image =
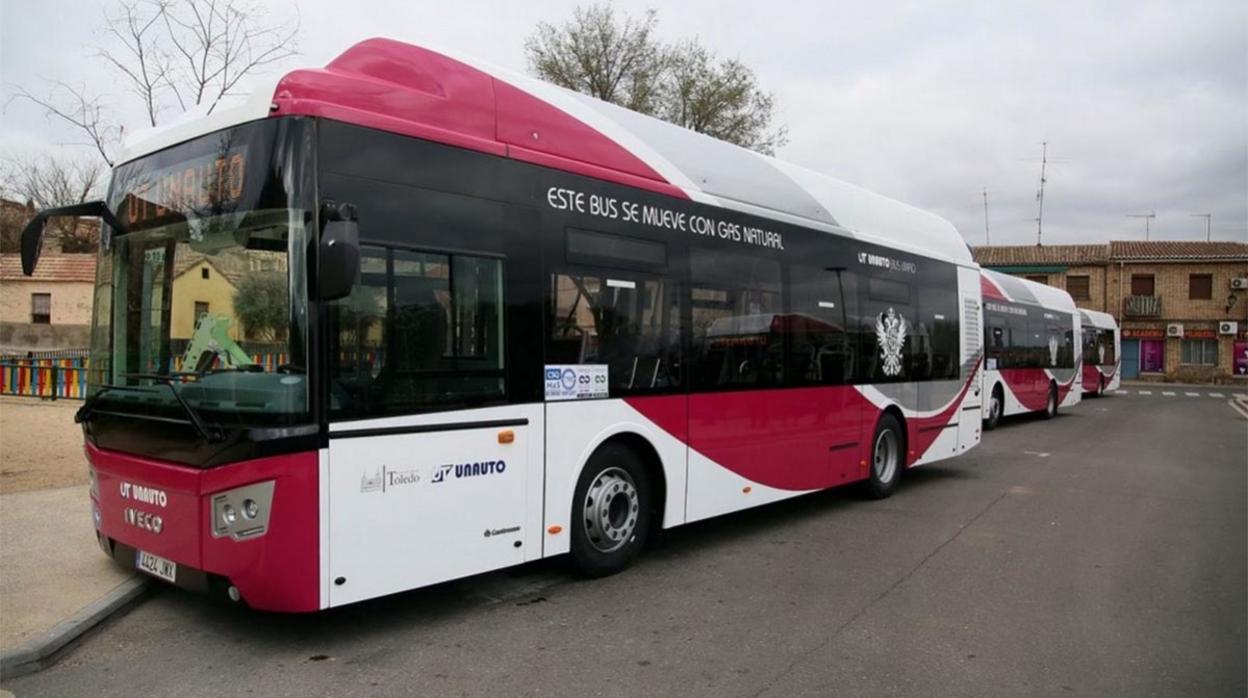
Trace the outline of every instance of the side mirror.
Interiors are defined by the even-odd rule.
[[[33,276],[42,248],[42,238],[47,221],[47,217],[40,214],[32,218],[23,230],[20,240],[20,246],[22,269],[24,276]]]
[[[360,256],[358,226],[355,207],[350,204],[338,204],[328,201],[321,207],[324,221],[319,248],[319,270],[318,287],[320,300],[331,301],[347,297],[351,292],[360,268]]]
[[[35,269],[41,252],[43,232],[49,218],[60,216],[77,216],[100,217],[110,226],[119,233],[124,233],[125,229],[104,202],[100,200],[46,209],[39,212],[28,222],[21,235],[21,257],[23,274],[30,277]],[[102,232],[101,244],[107,244]]]

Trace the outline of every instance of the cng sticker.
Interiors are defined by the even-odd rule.
[[[604,364],[578,364],[574,365],[545,365],[545,399],[553,401],[601,398],[609,397],[609,367]]]

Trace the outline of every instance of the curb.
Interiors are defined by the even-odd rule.
[[[58,653],[79,637],[114,614],[120,612],[140,599],[152,587],[149,578],[137,575],[124,581],[96,600],[81,609],[67,619],[18,648],[0,653],[0,676],[7,680],[46,669],[54,664],[59,657]]]

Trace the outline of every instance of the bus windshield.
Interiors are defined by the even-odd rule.
[[[189,418],[194,423],[292,423],[307,419],[309,392],[306,370],[307,323],[306,252],[311,234],[313,201],[302,162],[303,124],[286,120],[251,124],[209,135],[118,167],[109,193],[109,205],[126,230],[103,232],[97,274],[91,356],[92,409],[110,409],[130,415]]]

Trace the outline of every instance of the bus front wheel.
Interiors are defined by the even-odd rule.
[[[1003,392],[999,385],[994,386],[990,396],[988,408],[988,416],[984,423],[984,430],[993,430],[998,426],[1003,412]]]
[[[652,489],[643,464],[635,453],[624,444],[608,443],[599,448],[591,457],[578,480],[573,499],[571,554],[575,567],[585,576],[598,577],[615,573],[627,567],[643,547],[650,531],[652,505],[651,501]]]

